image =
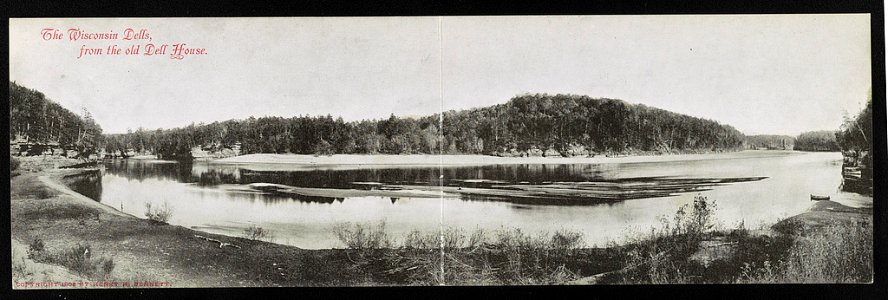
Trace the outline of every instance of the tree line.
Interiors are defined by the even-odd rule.
[[[839,151],[839,146],[836,140],[836,131],[826,130],[824,131],[813,131],[801,133],[796,139],[795,150],[806,151]]]
[[[105,150],[110,152],[131,150],[157,154],[166,158],[187,158],[192,147],[200,146],[214,150],[240,145],[242,154],[259,153],[332,154],[336,153],[391,154],[458,154],[529,155],[551,153],[566,155],[610,153],[731,150],[743,147],[744,135],[732,127],[712,121],[618,100],[569,95],[528,94],[516,96],[506,103],[482,108],[446,112],[417,118],[403,118],[393,115],[385,119],[347,122],[331,116],[260,117],[192,125],[183,128],[147,130],[141,128],[124,134],[114,134],[105,136]]]
[[[772,150],[776,149],[783,150],[792,150],[796,141],[796,137],[785,135],[750,135],[746,137],[745,143],[747,149],[767,149]]]
[[[9,100],[10,110],[9,121],[10,139],[27,142],[29,144],[43,144],[58,143],[59,147],[65,149],[69,148],[77,150],[80,156],[86,157],[90,154],[95,153],[102,143],[102,129],[94,120],[89,112],[84,108],[82,115],[78,115],[63,107],[57,103],[45,97],[44,93],[21,86],[14,82],[9,81]]]
[[[258,153],[341,154],[482,154],[508,156],[541,155],[577,155],[651,152],[714,151],[747,148],[783,148],[807,151],[872,151],[872,99],[870,93],[866,107],[854,117],[847,116],[839,131],[817,131],[801,133],[798,137],[771,135],[746,136],[729,125],[621,100],[574,95],[525,94],[514,97],[506,103],[487,107],[456,111],[415,118],[403,118],[392,115],[385,119],[346,122],[331,116],[260,117],[192,125],[180,128],[148,130],[142,128],[122,134],[102,135],[102,129],[85,109],[78,115],[47,98],[40,92],[9,82],[10,115],[10,140],[23,140],[33,144],[57,143],[61,148],[74,148],[85,156],[101,148],[110,153],[125,153],[130,150],[172,159],[190,158],[192,148],[199,146],[213,151],[240,146],[242,154]]]
[[[871,156],[873,145],[872,136],[873,138],[872,103],[872,92],[870,88],[868,92],[866,106],[854,116],[845,115],[843,123],[838,130],[832,131],[816,131],[801,133],[797,139],[795,150],[807,151],[847,151],[856,152],[867,151]]]

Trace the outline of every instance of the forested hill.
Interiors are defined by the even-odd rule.
[[[446,149],[451,151],[473,153],[487,153],[534,149],[551,149],[561,153],[589,151],[600,153],[697,151],[724,150],[739,148],[743,145],[744,135],[733,127],[712,121],[671,112],[639,104],[630,104],[622,100],[593,98],[587,96],[534,94],[514,97],[507,103],[483,108],[459,111],[451,111],[444,114],[444,137],[447,142]]]
[[[163,130],[137,130],[133,132],[106,136],[105,149],[110,152],[125,153],[129,150],[154,153],[166,158],[187,157],[191,148],[199,146],[209,150],[220,150],[240,143],[242,153],[300,153],[304,154],[365,153],[405,154],[410,153],[447,153],[512,155],[583,155],[594,153],[689,152],[738,149],[743,146],[744,135],[732,127],[712,121],[613,99],[597,99],[586,96],[533,94],[516,96],[506,103],[489,107],[445,112],[441,126],[439,114],[417,118],[400,118],[393,115],[388,119],[347,122],[331,116],[262,117],[194,125],[182,128]]]
[[[794,149],[804,151],[839,151],[840,149],[836,139],[836,131],[825,130],[827,131],[813,131],[801,133],[797,139]]]
[[[788,150],[794,149],[796,137],[785,135],[748,135],[746,138],[746,148],[751,149]]]
[[[95,152],[101,143],[102,129],[84,108],[82,117],[76,114],[47,98],[40,92],[21,86],[14,82],[9,81],[9,101],[10,109],[9,122],[10,140],[31,145],[39,145],[54,144],[57,148],[76,149],[83,157]],[[42,147],[31,147],[41,151]]]

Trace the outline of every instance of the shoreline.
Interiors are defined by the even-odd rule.
[[[405,166],[426,167],[443,165],[452,166],[476,166],[480,165],[515,164],[607,164],[661,162],[692,161],[718,159],[728,156],[736,156],[742,158],[747,155],[753,155],[757,158],[774,156],[797,155],[805,152],[786,150],[745,150],[739,151],[712,153],[690,154],[640,155],[613,157],[598,156],[594,157],[505,157],[482,155],[441,155],[421,154],[399,155],[377,154],[373,155],[365,154],[338,154],[327,156],[318,156],[303,154],[250,154],[207,161],[211,164],[230,165],[252,164],[266,166],[270,168],[277,168],[332,167],[377,166]]]
[[[46,243],[46,253],[59,253],[75,245],[91,245],[93,261],[112,257],[114,264],[113,271],[104,276],[93,274],[80,274],[71,268],[70,273],[89,281],[99,280],[125,282],[141,281],[168,282],[170,287],[253,287],[337,285],[354,281],[359,274],[348,274],[344,251],[330,249],[308,250],[286,245],[204,232],[176,225],[159,224],[124,213],[73,191],[64,184],[62,177],[80,174],[90,169],[66,169],[25,173],[12,178],[11,217],[12,242],[25,247],[38,239]],[[64,265],[52,262],[34,261],[27,257],[23,262],[29,266],[47,265],[65,269]],[[329,264],[331,268],[326,277],[310,272],[322,264]],[[223,247],[202,237],[239,247]],[[61,280],[69,278],[66,273],[55,272],[63,276],[48,279]],[[13,276],[14,289],[17,278]]]
[[[111,256],[115,258],[116,269],[108,275],[113,279],[123,281],[135,279],[172,282],[171,287],[211,287],[351,285],[389,285],[397,283],[382,281],[367,282],[365,276],[371,276],[353,268],[350,262],[348,249],[331,249],[309,250],[292,246],[204,232],[176,225],[159,224],[127,214],[88,198],[68,188],[63,181],[63,177],[78,174],[91,169],[66,169],[30,172],[13,177],[12,214],[12,240],[21,248],[37,238],[43,239],[51,251],[59,251],[76,244],[85,243],[92,245],[95,257]],[[858,218],[862,215],[872,218],[872,210],[850,208],[831,201],[817,202],[808,210],[769,227],[777,228],[780,223],[801,222],[810,228],[831,222]],[[37,188],[49,188],[59,193],[43,200],[35,191],[20,191],[32,185]],[[621,249],[626,245],[603,248],[582,248],[592,257]],[[239,247],[219,247],[221,243],[233,244]],[[219,240],[219,245],[198,237]],[[388,249],[394,253],[399,253],[400,249]],[[55,263],[48,266],[66,268]],[[85,276],[89,280],[97,279]]]

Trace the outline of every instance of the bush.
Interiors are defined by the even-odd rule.
[[[154,207],[151,202],[146,202],[145,205],[146,209],[145,212],[145,216],[150,220],[159,223],[167,223],[171,217],[173,213],[173,208],[168,202],[164,201],[163,205],[159,207]]]
[[[90,259],[92,254],[90,245],[84,245],[78,244],[78,245],[63,251],[61,255],[57,258],[57,262],[82,275],[88,275],[93,273],[94,267],[91,263]]]
[[[441,232],[432,232],[424,234],[416,230],[412,231],[405,236],[404,241],[400,248],[413,249],[439,249],[443,246],[445,250],[471,249],[479,246],[486,241],[485,232],[481,229],[477,229],[468,236],[464,229],[450,227]]]
[[[29,245],[28,254],[28,258],[36,261],[41,260],[45,258],[45,247],[44,243],[41,239],[37,238],[32,241]]]
[[[714,214],[716,207],[714,201],[709,201],[706,197],[698,195],[694,197],[693,206],[683,205],[677,210],[671,221],[664,216],[659,219],[662,224],[660,228],[652,228],[649,235],[637,237],[625,250],[624,261],[624,269],[618,281],[624,284],[666,284],[687,283],[691,282],[690,272],[697,267],[687,259],[691,255],[697,251],[701,242],[715,225]]]
[[[403,247],[407,249],[435,249],[440,247],[439,235],[437,233],[429,234],[424,234],[417,230],[415,230],[408,233],[404,238]]]
[[[56,196],[56,194],[52,191],[45,187],[42,187],[42,186],[37,188],[35,192],[35,196],[39,199],[47,199]]]
[[[248,228],[244,230],[243,237],[247,239],[253,240],[257,240],[268,241],[271,239],[271,232],[255,225],[256,224],[252,224]]]
[[[374,227],[369,224],[348,223],[338,224],[334,226],[333,231],[341,242],[346,245],[349,249],[379,249],[392,247],[393,243],[385,231],[385,221],[381,221]]]
[[[102,270],[104,273],[104,275],[109,275],[113,270],[115,266],[113,259],[114,258],[110,258],[105,260],[104,261],[102,264]]]
[[[584,246],[583,234],[579,232],[574,232],[561,230],[556,232],[552,236],[550,244],[552,249],[557,250],[573,250],[578,249]]]
[[[34,261],[47,262],[62,265],[82,276],[89,277],[95,275],[100,275],[105,278],[113,271],[115,264],[112,258],[101,258],[97,261],[92,260],[93,250],[89,244],[79,244],[54,255],[47,255],[42,259]]]
[[[10,156],[10,171],[15,171],[19,169],[21,163],[20,163],[19,159],[16,158],[12,156]]]

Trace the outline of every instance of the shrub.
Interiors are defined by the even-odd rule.
[[[45,257],[45,247],[44,243],[41,239],[37,238],[32,241],[29,245],[28,254],[28,258],[36,261],[41,260]]]
[[[695,196],[691,206],[683,205],[676,211],[671,221],[665,216],[660,218],[661,228],[652,228],[649,235],[636,237],[628,246],[624,256],[624,269],[618,281],[625,284],[637,284],[642,283],[653,284],[676,283],[687,283],[691,281],[690,273],[695,266],[687,258],[699,249],[699,244],[715,225],[714,214],[716,207],[714,201],[710,201],[705,196]]]
[[[113,257],[108,259],[104,259],[102,265],[102,272],[103,270],[105,276],[109,275],[113,270],[115,266],[114,262]]]
[[[35,192],[35,196],[39,199],[46,199],[51,198],[55,196],[55,193],[47,188],[42,186],[37,188]]]
[[[10,155],[10,171],[14,171],[18,170],[21,164],[21,162],[17,158]]]
[[[798,235],[805,235],[805,227],[804,222],[796,218],[789,218],[781,221],[773,225],[771,228],[778,232],[783,234]]]
[[[88,275],[93,273],[94,267],[91,263],[90,259],[91,257],[91,248],[89,244],[84,245],[78,244],[78,245],[63,251],[61,255],[57,258],[57,262],[82,275]]]
[[[244,230],[243,237],[252,240],[258,240],[267,241],[271,239],[271,232],[260,227],[252,223],[248,228]]]
[[[552,249],[559,250],[573,250],[578,249],[584,246],[583,234],[579,232],[575,232],[563,230],[559,230],[552,235],[550,245]]]
[[[403,243],[403,247],[409,249],[432,249],[440,247],[439,237],[438,233],[428,234],[424,234],[417,230],[413,230],[406,235]]]
[[[146,211],[145,209],[145,215],[149,220],[160,223],[167,223],[171,217],[173,213],[173,208],[168,202],[164,201],[164,203],[159,207],[154,207],[151,202],[145,202]]]
[[[411,231],[405,236],[402,248],[413,249],[440,249],[443,241],[443,246],[445,250],[471,249],[479,246],[486,241],[485,232],[481,229],[477,229],[468,236],[465,230],[458,228],[449,227],[440,232],[432,232],[424,234],[417,230]]]
[[[393,243],[385,231],[385,221],[381,221],[374,227],[370,224],[346,223],[334,225],[333,231],[341,242],[346,245],[349,249],[373,249],[390,248]]]
[[[106,277],[113,271],[115,264],[112,258],[101,258],[96,261],[92,259],[93,254],[93,250],[89,244],[78,244],[62,251],[53,255],[44,255],[44,257],[37,261],[58,264],[64,266],[82,276],[90,277],[97,274]]]

